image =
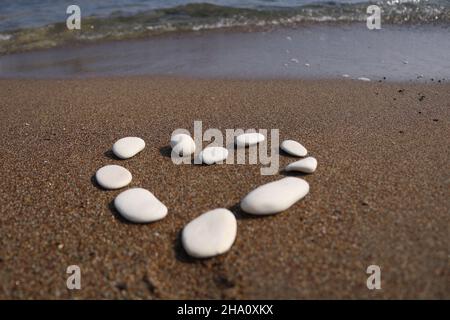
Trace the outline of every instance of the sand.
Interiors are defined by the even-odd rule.
[[[183,298],[288,298],[450,298],[449,277],[449,238],[450,84],[420,85],[347,81],[267,81],[199,80],[160,78],[79,79],[77,80],[0,80],[1,129],[0,232],[0,299],[125,298],[164,299]],[[175,166],[168,155],[170,135],[175,128],[193,129],[193,120],[203,120],[203,128],[278,128],[282,139],[298,139],[319,162],[317,172],[303,177],[311,184],[310,194],[286,212],[269,217],[249,217],[238,209],[239,200],[255,187],[283,176],[261,176],[260,165]],[[154,224],[135,225],[121,219],[111,205],[114,197],[123,190],[106,191],[99,188],[92,178],[96,170],[106,164],[122,164],[133,173],[132,187],[148,188],[170,209],[167,218]],[[207,260],[190,259],[180,246],[180,231],[185,224],[202,213],[218,207],[230,208],[238,217],[238,234],[235,244],[227,254]],[[124,161],[114,159],[110,149],[115,140],[125,136],[140,136],[146,141],[147,147],[134,158]],[[380,265],[382,274],[382,290],[367,290],[365,269],[372,264]],[[66,288],[66,268],[73,263],[81,267],[81,290],[71,291]],[[282,167],[296,159],[283,155],[280,159]]]

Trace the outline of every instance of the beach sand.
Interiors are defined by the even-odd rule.
[[[273,298],[450,298],[449,278],[449,243],[450,84],[414,84],[319,80],[194,80],[190,79],[130,77],[74,80],[0,80],[1,129],[0,232],[0,299],[123,298],[167,299],[216,298],[236,299]],[[299,140],[319,162],[315,174],[303,176],[310,184],[310,193],[287,211],[274,216],[250,217],[238,209],[239,200],[257,186],[280,178],[284,175],[261,176],[260,165],[175,166],[171,161],[168,145],[172,131],[178,128],[193,130],[193,120],[203,120],[203,129],[252,128],[279,129],[281,139]],[[141,225],[128,223],[119,217],[111,204],[115,196],[124,190],[106,191],[100,189],[92,178],[96,170],[105,164],[121,164],[132,172],[133,180],[129,187],[149,188],[169,209],[168,217],[156,223]],[[234,247],[224,255],[205,260],[189,259],[180,245],[179,235],[184,225],[203,212],[219,207],[231,208],[238,218],[238,234]],[[114,159],[109,151],[114,141],[125,136],[140,136],[148,146],[134,158],[124,161]],[[366,268],[372,264],[381,266],[382,290],[368,290]],[[81,269],[81,290],[68,291],[66,267],[77,264]],[[296,159],[283,155],[279,158],[281,168]]]

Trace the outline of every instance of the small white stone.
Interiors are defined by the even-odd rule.
[[[302,145],[296,141],[292,140],[284,140],[281,144],[280,148],[287,153],[291,155],[299,157],[303,157],[307,155],[307,149]]]
[[[292,57],[291,62],[296,63],[298,64],[299,62],[299,60],[295,58],[293,58]]]
[[[115,142],[112,148],[113,153],[118,157],[121,159],[127,159],[132,157],[141,151],[145,148],[145,141],[142,139],[138,137],[126,137],[120,139]]]
[[[184,134],[177,134],[173,136],[172,135],[170,142],[170,144],[172,148],[172,152],[176,153],[177,155],[184,156],[188,156],[194,153],[195,151],[196,146],[194,141],[190,135]]]
[[[137,223],[147,223],[159,220],[165,217],[168,211],[167,207],[162,203],[148,190],[141,188],[132,188],[121,193],[114,199],[114,205],[118,212],[127,220]]]
[[[198,158],[198,162],[200,163],[204,163],[210,165],[220,162],[224,160],[228,157],[228,150],[222,147],[207,147],[199,153]]]
[[[306,68],[307,67],[310,67],[310,64],[309,63],[305,63]]]
[[[371,79],[364,77],[360,77],[356,79],[358,80],[368,82],[372,81],[371,80]]]
[[[97,170],[96,175],[96,180],[100,186],[106,189],[118,189],[126,186],[132,181],[132,176],[130,172],[125,168],[121,166],[117,165],[107,165]]]
[[[309,184],[303,179],[292,177],[288,177],[260,186],[252,191],[242,200],[240,205],[242,210],[248,213],[258,215],[266,215],[278,213],[287,209],[306,195],[309,191]]]
[[[243,147],[255,145],[265,140],[265,136],[263,134],[259,133],[245,133],[236,137],[235,142],[236,146],[239,147]]]
[[[229,250],[235,241],[237,230],[237,222],[233,213],[226,209],[220,208],[204,213],[187,224],[182,231],[182,244],[187,253],[191,256],[198,258],[206,258],[222,254]]]
[[[347,78],[349,78],[351,76],[347,74],[343,74],[342,77]]]
[[[297,171],[307,173],[312,173],[316,170],[317,166],[317,160],[313,157],[308,157],[292,163],[286,166],[285,171]]]

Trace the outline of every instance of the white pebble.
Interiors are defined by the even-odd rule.
[[[313,157],[308,157],[292,163],[286,166],[285,171],[297,171],[307,173],[312,173],[316,170],[317,166],[317,160]]]
[[[310,64],[309,63],[305,63],[306,68],[307,67],[310,67]]]
[[[96,175],[96,180],[100,186],[106,189],[118,189],[126,186],[132,181],[132,176],[130,172],[125,168],[121,166],[117,165],[107,165],[97,170]]]
[[[160,220],[166,216],[168,210],[166,206],[162,203],[148,190],[141,188],[132,188],[121,193],[114,199],[114,205],[118,212],[127,220],[137,223],[146,223]]]
[[[141,151],[145,148],[145,141],[142,139],[138,137],[126,137],[120,139],[115,142],[112,148],[113,153],[118,157],[121,159],[127,159],[132,157]]]
[[[204,163],[210,165],[220,162],[224,160],[228,157],[228,150],[222,147],[207,147],[199,153],[198,158],[198,159],[200,163]]]
[[[349,78],[351,76],[347,74],[343,74],[342,77],[347,78]]]
[[[278,213],[287,209],[306,195],[309,191],[309,184],[303,179],[292,177],[288,177],[260,186],[252,191],[242,200],[240,205],[242,210],[248,213],[258,215],[266,215]]]
[[[360,77],[356,79],[358,80],[368,82],[372,81],[371,80],[371,79],[364,77]]]
[[[243,147],[255,145],[265,140],[265,136],[263,134],[259,133],[245,133],[236,137],[235,142],[236,146],[239,147]]]
[[[299,62],[299,60],[295,58],[293,58],[292,57],[291,62],[296,63],[298,64]]]
[[[296,141],[292,140],[284,140],[281,145],[280,148],[287,153],[291,155],[299,157],[303,157],[307,155],[307,149],[302,145]]]
[[[237,222],[233,213],[226,209],[220,208],[204,213],[187,224],[182,231],[182,244],[187,253],[191,256],[198,258],[206,258],[222,254],[229,250],[235,241],[237,230]]]
[[[194,141],[190,135],[184,134],[177,134],[173,136],[172,135],[170,142],[171,148],[172,146],[172,151],[177,154],[183,156],[188,156],[194,153],[195,151],[196,146]]]

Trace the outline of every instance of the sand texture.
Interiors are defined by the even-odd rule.
[[[450,84],[421,85],[346,81],[267,81],[199,80],[137,77],[127,78],[68,80],[0,80],[1,135],[0,228],[0,299],[123,298],[168,299],[176,298],[288,298],[450,298],[449,278]],[[310,193],[290,209],[276,216],[252,217],[238,209],[239,200],[257,186],[284,176],[261,176],[260,165],[175,166],[170,159],[169,139],[173,129],[180,128],[193,129],[193,120],[203,120],[203,128],[252,128],[279,129],[281,138],[299,140],[318,161],[317,172],[302,177],[311,185]],[[113,198],[123,190],[106,191],[99,188],[93,179],[96,170],[106,164],[121,164],[133,173],[130,186],[147,188],[170,209],[165,219],[152,224],[138,225],[123,221],[112,207]],[[180,245],[180,231],[185,224],[202,213],[218,207],[230,208],[238,217],[238,232],[235,244],[227,254],[207,260],[196,260],[188,257]],[[142,136],[147,146],[141,153],[126,161],[114,159],[110,150],[115,140],[125,136]],[[366,286],[366,268],[372,264],[380,265],[382,273],[382,291],[369,291]],[[66,288],[66,267],[73,264],[80,265],[82,290],[70,291]],[[297,159],[282,154],[279,161],[282,167]]]

